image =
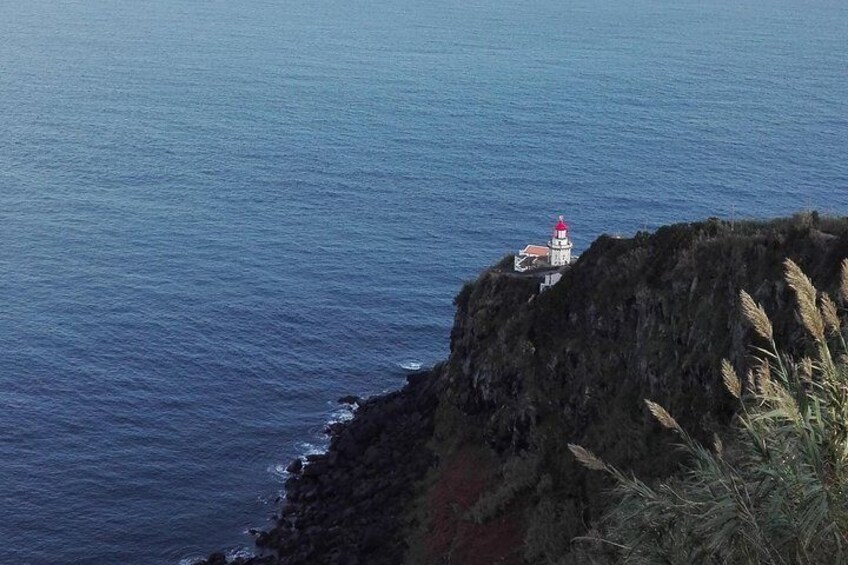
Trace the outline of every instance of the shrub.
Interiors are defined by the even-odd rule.
[[[710,449],[695,441],[661,405],[646,400],[647,407],[658,423],[675,434],[688,459],[683,473],[654,487],[626,474],[577,444],[568,447],[583,467],[608,473],[614,480],[615,505],[600,521],[597,532],[577,539],[592,562],[608,560],[632,563],[740,563],[801,564],[848,563],[848,349],[835,302],[827,294],[819,294],[797,264],[786,260],[786,280],[796,297],[798,318],[812,341],[813,358],[793,359],[781,353],[775,343],[771,323],[763,308],[743,291],[740,296],[743,315],[767,346],[758,349],[755,367],[743,381],[728,361],[722,362],[722,375],[726,390],[740,402],[725,448],[718,436]],[[848,304],[848,259],[843,262],[840,293],[843,304]]]

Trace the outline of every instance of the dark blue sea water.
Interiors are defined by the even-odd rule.
[[[446,355],[454,292],[486,265],[531,241],[543,241],[556,213],[567,215],[579,251],[601,232],[631,233],[644,227],[710,216],[771,216],[811,208],[848,214],[848,4],[842,0],[476,0],[468,2],[437,0],[28,0],[0,2],[0,563],[172,563],[220,548],[250,548],[247,528],[266,525],[290,458],[322,446],[321,429],[343,393],[373,394],[403,384],[405,362],[433,363]]]

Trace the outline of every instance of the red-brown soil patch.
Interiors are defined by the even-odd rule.
[[[520,564],[523,536],[518,510],[514,509],[504,515],[492,519],[483,524],[478,524],[462,519],[465,514],[493,483],[490,479],[491,465],[480,450],[466,448],[458,451],[445,465],[438,480],[427,495],[427,504],[429,524],[426,542],[428,563],[439,564],[484,565],[501,564],[505,565]]]

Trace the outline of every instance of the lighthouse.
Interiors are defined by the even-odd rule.
[[[569,227],[560,215],[558,221],[553,230],[552,236],[546,245],[528,245],[514,256],[514,271],[520,273],[542,269],[548,270],[546,277],[546,282],[542,284],[542,290],[553,285],[556,281],[548,283],[547,278],[549,276],[558,280],[562,273],[552,271],[571,264],[578,257],[572,257],[572,251],[573,245],[568,236]]]
[[[549,255],[549,261],[551,266],[563,266],[571,263],[571,253],[573,245],[568,236],[568,227],[563,220],[563,216],[559,216],[558,222],[554,228],[552,238],[548,241]]]

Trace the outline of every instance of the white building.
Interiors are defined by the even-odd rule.
[[[523,272],[541,267],[548,266],[550,249],[546,246],[534,245],[528,245],[516,255],[514,259],[514,270],[517,272]]]
[[[540,292],[543,292],[551,288],[561,280],[562,276],[561,272],[546,273],[543,280],[540,284]]]
[[[563,216],[559,216],[558,222],[555,226],[551,238],[546,246],[534,245],[528,245],[514,257],[514,271],[521,272],[542,268],[561,267],[572,263],[572,251],[573,245],[568,236],[568,227],[563,220]]]
[[[558,222],[555,227],[552,238],[548,241],[548,246],[550,250],[549,259],[551,266],[564,266],[571,263],[571,253],[573,245],[568,236],[568,226],[564,223],[563,216],[559,216]]]

